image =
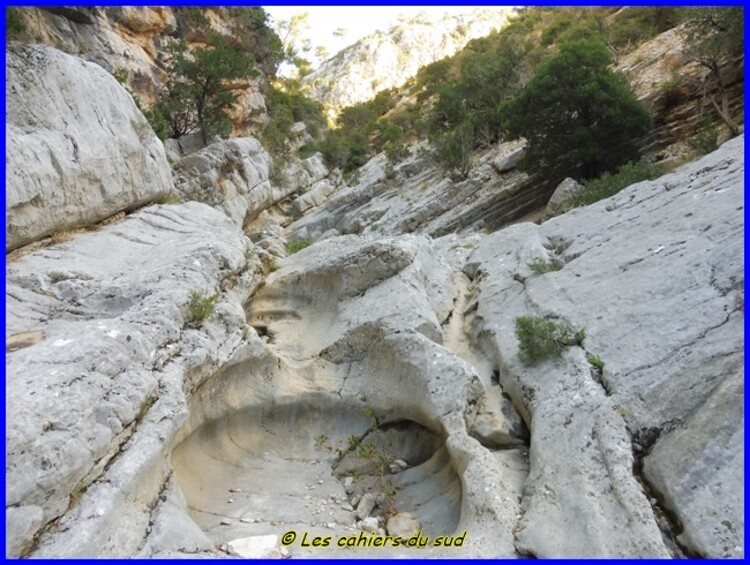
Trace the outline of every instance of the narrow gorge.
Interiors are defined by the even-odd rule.
[[[160,80],[157,66],[165,37],[185,32],[170,8],[123,8],[115,15],[98,8],[29,9],[27,23],[37,40],[9,41],[6,50],[6,557],[579,558],[744,558],[744,134],[724,136],[718,149],[686,158],[685,124],[662,112],[640,147],[675,165],[661,176],[633,183],[611,196],[564,212],[547,204],[558,186],[518,167],[528,148],[523,140],[501,140],[472,149],[470,171],[461,179],[442,168],[426,139],[413,143],[396,163],[381,151],[351,174],[331,167],[320,152],[277,156],[264,143],[264,75],[232,85],[242,103],[233,109],[231,137],[198,141],[198,135],[160,141],[141,107]],[[522,319],[541,320],[571,332],[557,356],[530,361],[518,327]],[[657,49],[675,50],[672,29],[639,46],[641,78],[662,65]],[[123,85],[114,75],[123,45],[138,55],[126,57],[139,80]],[[231,36],[238,31],[220,10],[204,9],[212,26]],[[310,140],[308,127],[300,123],[288,143],[297,149]],[[743,85],[733,81],[727,89],[734,109]],[[681,95],[682,113],[697,103],[693,92]],[[644,86],[643,98],[656,106],[661,97]]]

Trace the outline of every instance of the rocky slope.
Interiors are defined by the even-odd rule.
[[[397,87],[416,74],[419,68],[444,57],[452,55],[472,39],[484,36],[501,27],[507,20],[510,9],[485,9],[457,15],[425,13],[409,22],[396,25],[386,32],[378,32],[363,39],[341,51],[303,79],[303,84],[309,94],[324,103],[329,110],[329,114],[333,119],[340,108],[372,99],[379,90]]]
[[[474,166],[467,180],[454,181],[446,175],[431,153],[426,142],[412,148],[411,156],[400,163],[389,174],[385,154],[380,154],[361,168],[357,179],[348,185],[343,184],[316,209],[312,210],[289,226],[290,238],[316,240],[338,234],[378,233],[385,234],[417,232],[438,236],[458,231],[494,229],[538,211],[549,199],[554,186],[531,181],[527,175],[515,169],[524,152],[524,142],[515,141],[496,146],[473,156]]]
[[[206,32],[196,28],[183,16],[178,17],[174,9],[167,7],[49,8],[19,8],[15,11],[22,17],[26,31],[21,39],[28,42],[41,43],[98,64],[111,74],[117,74],[140,99],[146,107],[154,103],[163,78],[160,66],[163,48],[175,38],[185,39],[190,46],[203,45],[206,40]],[[257,79],[231,85],[239,101],[232,115],[235,136],[256,133],[267,118],[265,103]],[[201,10],[208,20],[210,29],[234,40],[249,33],[240,23],[220,8],[206,8]],[[263,71],[263,61],[259,62]]]
[[[677,161],[690,156],[690,150],[686,142],[709,127],[714,129],[713,136],[722,141],[728,139],[730,133],[709,102],[709,97],[718,95],[716,84],[711,81],[706,81],[707,69],[691,59],[687,51],[683,25],[652,38],[616,62],[615,69],[626,76],[638,98],[646,103],[654,119],[654,128],[641,143],[643,152],[652,155],[659,161]],[[732,116],[738,123],[742,123],[744,115],[743,92],[744,79],[743,72],[744,61],[728,59],[721,62],[720,72],[726,86],[729,105]]]
[[[457,184],[441,179],[418,152],[389,178],[377,162],[364,171],[359,185],[327,197],[336,184],[313,157],[277,187],[265,151],[251,138],[222,142],[177,162],[166,188],[189,203],[147,206],[103,227],[43,246],[18,249],[6,261],[6,555],[41,557],[296,556],[319,557],[740,557],[744,555],[743,443],[744,207],[744,136],[740,136],[703,158],[654,181],[636,184],[607,200],[539,224],[520,223],[489,234],[474,230],[547,196],[523,191],[523,177],[512,168],[521,148],[512,145],[480,156],[473,178]],[[527,366],[513,328],[517,316],[543,316],[585,330],[585,338],[556,358]],[[63,69],[76,65],[82,105],[54,105],[60,124],[75,123],[106,87],[112,101],[127,95],[94,67],[44,48],[56,69],[28,67],[64,82]],[[305,185],[311,188],[293,202],[296,214],[307,213],[287,231],[291,239],[306,235],[322,240],[288,257],[280,225],[263,209]],[[97,160],[80,160],[77,167],[60,167],[56,178],[39,176],[45,194],[96,174]],[[337,545],[386,534],[408,540],[418,529],[429,539],[424,549]],[[34,96],[13,126],[30,130],[46,101]],[[86,122],[91,138],[118,142],[103,119]],[[128,200],[121,210],[138,206],[140,187],[123,182]],[[562,268],[539,274],[528,263],[555,258]],[[40,170],[53,167],[57,154],[36,152]],[[148,160],[129,159],[134,178],[148,170]],[[304,532],[330,542],[317,547],[302,545]],[[437,536],[459,536],[451,549],[435,545]],[[24,148],[23,136],[9,138],[9,153]],[[278,540],[292,529],[300,536],[283,548]],[[9,92],[29,76],[9,73]],[[123,155],[131,140],[123,135],[114,153]],[[88,199],[100,189],[93,182],[81,186]],[[25,165],[15,159],[9,175]]]

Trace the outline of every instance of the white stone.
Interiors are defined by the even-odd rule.
[[[278,536],[272,534],[270,535],[262,535],[239,538],[232,540],[227,543],[228,549],[230,554],[243,558],[256,559],[278,557],[282,554]]]
[[[408,538],[418,533],[421,529],[420,523],[418,518],[415,514],[407,512],[402,512],[390,517],[387,522],[386,527],[389,535],[394,536],[400,536],[403,538]]]
[[[114,77],[98,66],[48,47],[15,43],[8,47],[6,62],[6,139],[6,251],[30,243],[54,232],[99,222],[122,210],[129,210],[157,199],[172,189],[172,177],[162,144],[127,92]]]

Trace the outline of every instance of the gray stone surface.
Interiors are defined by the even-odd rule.
[[[35,556],[131,556],[143,542],[150,519],[150,505],[156,501],[170,470],[164,462],[170,451],[170,443],[186,416],[185,394],[230,357],[247,332],[242,303],[255,286],[253,282],[258,265],[252,254],[252,243],[222,214],[198,202],[180,205],[150,207],[97,232],[83,234],[65,243],[29,253],[6,264],[6,337],[32,330],[43,330],[44,340],[7,355],[6,518],[15,524],[6,543],[14,555],[31,548]],[[214,317],[198,326],[191,321],[188,302],[194,290],[220,294]],[[56,528],[38,528],[59,517]],[[40,534],[32,547],[32,536]]]
[[[172,187],[171,172],[161,143],[129,95],[116,79],[96,64],[86,62],[48,47],[11,43],[8,49],[6,60],[6,140],[6,251],[37,240],[53,232],[99,222],[122,210],[135,208],[165,195]]]
[[[678,539],[694,554],[735,558],[744,556],[742,538],[744,503],[744,492],[741,486],[744,469],[743,385],[742,356],[737,352],[733,372],[719,376],[720,382],[694,413],[690,414],[673,430],[660,437],[644,464],[644,473],[656,491],[662,495],[666,506],[675,511],[684,528]]]
[[[292,206],[294,217],[300,217],[311,208],[319,206],[325,202],[337,189],[337,185],[327,179],[322,179],[313,184],[300,196],[293,201]]]
[[[516,168],[520,162],[526,155],[526,140],[519,140],[505,143],[498,147],[498,155],[491,162],[493,168],[499,173],[504,173]]]
[[[290,236],[318,240],[332,229],[342,234],[375,233],[385,235],[404,233],[426,233],[435,237],[455,232],[475,231],[485,227],[504,225],[544,206],[551,188],[531,184],[526,174],[515,170],[499,173],[492,162],[505,156],[519,145],[514,142],[509,149],[506,143],[477,155],[475,166],[466,180],[454,181],[435,163],[426,144],[413,147],[411,156],[395,166],[393,174],[386,177],[386,156],[380,153],[363,166],[349,185],[339,187],[324,203],[313,209],[303,206],[309,212],[289,226]]]
[[[269,179],[272,165],[272,158],[263,148],[258,140],[249,137],[232,139],[212,144],[177,161],[174,166],[175,186],[185,199],[203,202],[223,211],[239,226],[255,218],[265,209],[288,194],[288,190],[273,185]]]
[[[658,179],[633,185],[610,199],[565,214],[538,226],[529,223],[510,227],[484,239],[468,261],[466,271],[475,279],[477,308],[473,335],[498,364],[500,382],[531,424],[531,467],[516,544],[520,551],[539,556],[668,556],[650,506],[649,498],[633,475],[634,452],[640,458],[651,449],[639,478],[655,490],[668,511],[678,516],[685,529],[675,542],[690,554],[715,557],[743,555],[742,454],[741,384],[738,380],[743,356],[743,137],[738,137],[714,153]],[[514,318],[523,315],[559,318],[587,331],[582,348],[572,347],[562,359],[528,367],[520,363],[514,331]],[[555,246],[564,265],[560,271],[537,275],[527,265],[534,258],[555,256]],[[605,365],[601,378],[588,362],[584,353],[598,356]]]
[[[250,324],[269,339],[253,342],[192,398],[189,418],[172,458],[176,477],[197,522],[216,543],[250,535],[263,535],[278,531],[277,523],[304,525],[312,534],[351,531],[358,517],[366,520],[376,497],[375,518],[381,517],[388,503],[380,491],[379,474],[353,453],[345,453],[353,435],[388,452],[386,460],[403,459],[410,467],[386,477],[399,487],[391,503],[398,511],[413,512],[429,537],[471,531],[461,556],[516,556],[511,530],[516,519],[527,466],[524,452],[512,448],[495,456],[468,435],[467,429],[486,390],[472,367],[440,344],[453,301],[452,273],[428,238],[409,236],[394,238],[344,236],[323,241],[284,259],[279,270],[271,273],[249,306]],[[289,552],[302,556],[408,556],[414,550],[308,549],[293,545]],[[232,518],[255,515],[259,521],[221,526],[221,517]],[[457,551],[427,548],[418,555],[455,556]],[[360,479],[346,481],[352,463],[359,465]],[[243,491],[228,504],[225,494],[230,487]],[[373,415],[378,419],[380,431],[373,431]],[[345,452],[339,461],[338,448]]]
[[[556,187],[547,204],[545,215],[549,217],[559,214],[565,202],[584,188],[582,185],[572,178],[566,178]]]
[[[292,159],[280,165],[280,168],[277,183],[286,187],[292,192],[297,192],[301,193],[310,189],[317,183],[324,180],[328,176],[329,171],[325,165],[322,154],[316,153],[305,159]]]

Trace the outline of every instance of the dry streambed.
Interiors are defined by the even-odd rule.
[[[272,536],[295,530],[299,538],[277,554],[320,556],[411,555],[415,549],[404,547],[338,547],[336,542],[343,536],[400,536],[404,541],[421,532],[424,546],[419,555],[514,556],[512,528],[520,512],[521,493],[527,471],[526,430],[507,400],[495,391],[509,417],[488,403],[489,382],[472,367],[443,346],[443,324],[459,327],[463,314],[455,309],[452,270],[436,258],[427,239],[414,237],[374,240],[352,237],[316,247],[285,260],[282,269],[270,276],[248,306],[249,320],[262,336],[250,340],[245,352],[196,391],[191,402],[191,416],[171,457],[176,479],[192,517],[215,544],[232,553],[252,555]],[[459,548],[434,547],[438,536],[458,536]],[[331,539],[329,547],[308,547],[314,537]],[[503,535],[495,530],[498,519],[508,524]],[[486,447],[469,435],[489,436]],[[474,422],[482,423],[481,434],[474,433]]]

